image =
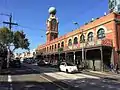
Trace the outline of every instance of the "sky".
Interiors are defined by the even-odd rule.
[[[49,16],[48,9],[51,7],[55,7],[57,11],[56,16],[58,17],[59,21],[59,36],[63,35],[74,30],[79,27],[73,24],[73,22],[75,22],[79,23],[79,26],[81,26],[88,22],[93,18],[95,18],[103,16],[105,12],[108,12],[108,0],[0,0],[0,13],[8,14],[12,13],[13,17],[13,19],[12,21],[19,24],[19,26],[12,26],[12,29],[13,31],[22,30],[25,32],[26,36],[29,40],[30,44],[30,49],[34,49],[37,48],[38,45],[43,44],[46,42],[46,34],[45,36],[46,30],[46,20],[47,20]],[[4,21],[8,21],[8,16],[0,15],[0,27],[7,26],[9,26],[1,23]],[[22,50],[18,50],[18,52],[22,52]]]

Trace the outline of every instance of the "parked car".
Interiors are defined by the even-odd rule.
[[[42,60],[38,61],[37,64],[39,66],[43,66],[47,64]]]
[[[16,60],[11,60],[9,64],[11,66],[9,67],[16,68],[20,68],[21,67],[21,63],[19,59],[14,59]]]
[[[77,72],[78,70],[77,66],[71,63],[63,62],[61,62],[59,68],[60,71],[63,71],[68,73]]]

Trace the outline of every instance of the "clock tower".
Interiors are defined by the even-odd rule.
[[[47,39],[47,42],[49,42],[57,38],[58,38],[58,18],[57,20],[55,13],[56,15],[56,9],[54,7],[50,7],[49,10],[49,14],[50,14],[48,19],[46,23],[47,29],[46,35]]]
[[[109,0],[109,11],[112,12],[120,13],[120,0]]]

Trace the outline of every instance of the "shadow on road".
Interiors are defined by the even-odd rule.
[[[11,88],[10,84],[12,84],[12,90],[77,90],[81,90],[83,89],[73,87],[64,83],[63,83],[60,81],[46,82],[48,81],[43,82],[31,81],[13,81],[12,83],[4,82],[0,82],[0,90],[11,90],[10,88]]]
[[[5,89],[1,89],[1,88],[6,87],[4,88],[9,87],[10,87],[10,84],[12,84],[12,86],[13,90],[110,90],[108,89],[113,90],[119,90],[116,88],[120,88],[120,84],[118,83],[111,82],[103,79],[98,80],[98,79],[82,78],[82,79],[71,80],[73,79],[56,80],[52,79],[52,82],[51,82],[44,80],[46,81],[39,80],[41,81],[35,80],[37,81],[13,81],[12,83],[4,82],[0,82],[1,84],[0,83],[0,90],[4,90]]]
[[[57,69],[49,66],[40,66],[42,67],[32,65],[33,67],[37,67],[35,68],[34,69],[24,65],[23,65],[19,68],[12,68],[6,69],[2,69],[0,75],[9,75],[7,74],[14,75],[19,75],[32,74],[39,74],[43,73],[54,72],[59,71]]]
[[[0,76],[1,75],[10,75],[8,74],[13,75],[18,75],[31,74],[40,74],[40,72],[33,70],[30,68],[23,66],[20,68],[13,68],[5,69],[1,70]]]

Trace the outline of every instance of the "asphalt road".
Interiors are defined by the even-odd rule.
[[[49,67],[41,67],[34,65],[25,64],[20,68],[16,68],[7,70],[10,71],[1,75],[0,76],[0,90],[120,90],[120,84],[119,80],[117,83],[115,80],[106,79],[100,77],[105,77],[88,73],[82,73],[68,74],[63,72],[59,72],[58,69],[54,68],[47,66]]]
[[[65,85],[65,84],[61,82],[56,80],[56,79],[51,78],[44,75],[43,74],[43,70],[42,73],[37,71],[25,66],[23,66],[20,68],[9,69],[9,72],[4,74],[0,75],[0,90],[73,90],[75,89],[71,87],[67,85]]]
[[[54,68],[46,67],[40,67],[33,65],[32,66],[30,65],[27,66],[30,67],[37,71],[39,71],[45,74],[46,76],[47,74],[47,79],[49,75],[50,78],[53,78],[52,80],[54,80],[54,77],[56,79],[69,85],[76,88],[76,90],[120,90],[120,81],[119,81],[115,79],[114,78],[116,77],[110,78],[101,74],[95,74],[88,72],[87,73],[85,72],[72,74],[68,74],[63,72],[58,72],[58,70]]]

